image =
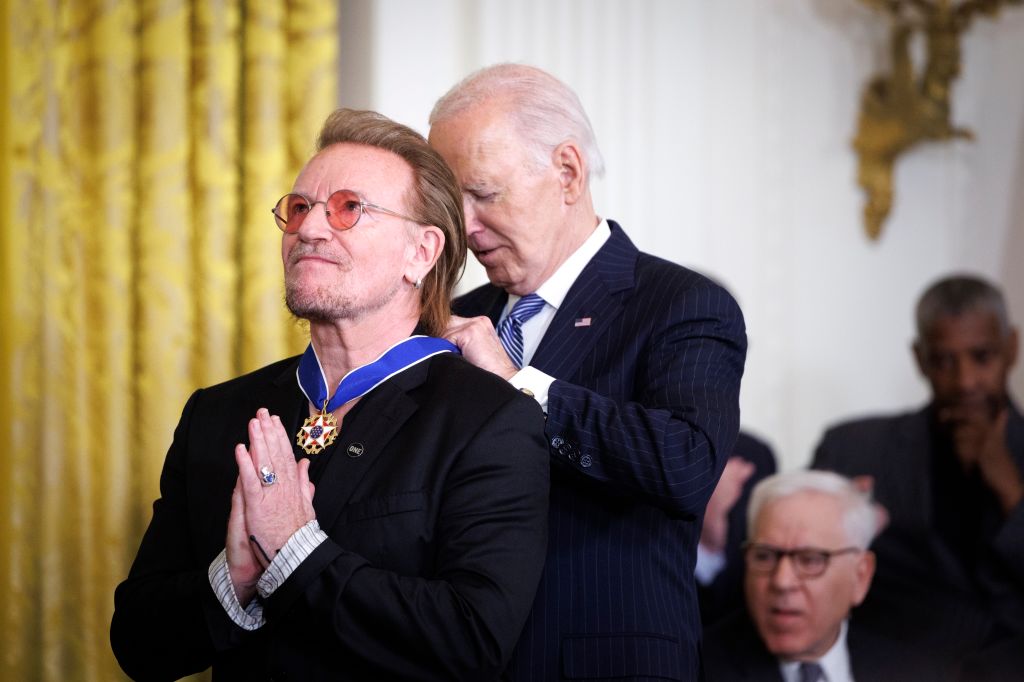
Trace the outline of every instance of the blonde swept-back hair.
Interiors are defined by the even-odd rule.
[[[467,249],[461,191],[454,175],[443,159],[419,133],[376,112],[341,108],[329,115],[318,136],[316,147],[318,152],[338,143],[360,144],[389,151],[404,159],[413,170],[414,180],[407,213],[420,224],[437,226],[442,232],[445,240],[442,252],[434,266],[424,279],[420,294],[420,323],[428,335],[440,336],[449,322],[451,294],[464,269]]]

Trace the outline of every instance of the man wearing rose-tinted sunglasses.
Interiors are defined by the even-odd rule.
[[[214,679],[370,680],[492,680],[501,675],[529,610],[541,572],[546,544],[548,472],[542,413],[534,401],[460,357],[455,346],[440,337],[448,322],[452,288],[461,271],[466,251],[460,194],[450,170],[418,133],[372,112],[338,110],[324,124],[316,153],[272,211],[281,236],[287,306],[296,317],[309,321],[311,342],[305,353],[194,394],[186,406],[167,457],[154,514],[128,578],[117,589],[110,639],[123,670],[136,679],[172,679],[213,667]]]

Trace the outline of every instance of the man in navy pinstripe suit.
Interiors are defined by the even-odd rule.
[[[735,301],[719,286],[699,274],[637,250],[618,223],[598,217],[592,203],[588,179],[604,170],[593,132],[576,95],[559,80],[531,66],[499,65],[473,74],[440,99],[431,115],[430,141],[452,167],[463,191],[468,241],[491,282],[458,299],[447,336],[460,347],[466,358],[534,396],[544,409],[552,470],[549,546],[545,570],[534,605],[507,673],[511,679],[696,679],[700,674],[700,622],[693,571],[703,512],[738,433],[738,397],[746,347],[743,317]],[[519,320],[517,302],[544,299]],[[506,351],[496,330],[511,344]]]

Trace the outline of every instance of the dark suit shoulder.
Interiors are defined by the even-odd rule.
[[[729,291],[709,277],[697,271],[650,254],[639,252],[635,272],[635,286],[631,294],[634,301],[630,304],[646,311],[646,316],[652,320],[717,320],[723,338],[729,338],[744,327],[743,317],[740,307]]]
[[[636,269],[638,273],[653,277],[667,277],[679,284],[698,285],[704,283],[715,285],[709,277],[675,262],[646,252],[639,251],[636,258]]]
[[[230,394],[245,393],[265,387],[269,384],[290,378],[294,381],[294,373],[300,356],[293,356],[275,362],[242,375],[202,389],[208,397],[217,397]]]
[[[636,274],[638,287],[648,284],[656,283],[661,287],[678,292],[695,291],[731,296],[724,287],[706,275],[682,265],[645,252],[639,252],[636,261]]]
[[[831,425],[826,431],[826,437],[837,437],[841,436],[850,437],[861,437],[879,434],[887,435],[893,431],[898,430],[925,417],[923,410],[884,415],[876,415],[847,420]]]
[[[915,443],[924,438],[927,431],[927,412],[923,409],[913,412],[872,416],[841,422],[827,428],[816,450],[812,467],[835,470],[852,474],[844,464],[849,464],[854,459],[861,462],[885,459],[897,444]]]
[[[487,401],[504,402],[513,397],[526,397],[507,381],[493,373],[477,367],[458,354],[446,353],[431,358],[429,382],[439,390],[449,391],[453,387],[458,387],[459,392],[471,397],[475,401]]]
[[[904,637],[878,631],[861,623],[855,611],[849,622],[847,644],[853,675],[858,680],[952,680],[953,668],[945,657],[930,655],[922,650],[918,644]]]
[[[446,353],[430,358],[426,380],[416,389],[422,402],[428,403],[436,410],[450,410],[471,421],[483,420],[497,411],[511,406],[543,429],[543,412],[536,400],[519,391],[507,381],[492,373],[474,366],[460,355]]]

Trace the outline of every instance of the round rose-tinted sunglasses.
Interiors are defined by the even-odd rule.
[[[316,204],[324,204],[326,220],[331,227],[338,230],[346,230],[355,226],[367,209],[372,209],[414,222],[419,222],[414,218],[378,205],[363,201],[357,193],[351,190],[342,189],[334,192],[324,201],[312,201],[299,193],[289,193],[280,198],[275,207],[271,209],[278,227],[285,233],[298,233],[305,218]]]

